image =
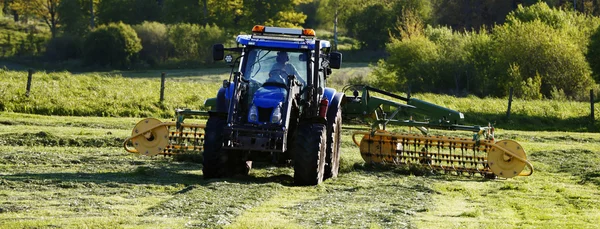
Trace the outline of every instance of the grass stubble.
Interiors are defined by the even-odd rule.
[[[342,171],[339,177],[316,187],[293,187],[293,170],[288,167],[275,167],[260,164],[246,177],[233,179],[203,180],[200,164],[159,157],[148,158],[126,153],[120,147],[121,140],[127,137],[134,121],[128,118],[82,118],[51,117],[3,113],[0,117],[0,178],[0,228],[62,227],[67,228],[171,228],[186,227],[209,228],[219,227],[236,228],[435,228],[443,227],[458,228],[568,227],[573,228],[594,228],[599,224],[600,168],[600,134],[553,132],[499,131],[499,137],[518,140],[527,150],[529,158],[537,169],[533,176],[510,179],[489,180],[438,174],[410,174],[410,170],[394,167],[365,165],[350,137],[352,131],[344,129],[342,141]]]

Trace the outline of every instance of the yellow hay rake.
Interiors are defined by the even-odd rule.
[[[468,175],[472,176],[476,174],[486,177],[500,176],[506,178],[517,176],[530,176],[533,171],[533,166],[527,160],[524,149],[516,142],[511,140],[504,140],[497,142],[493,140],[476,140],[465,138],[458,138],[442,136],[434,136],[410,134],[396,134],[381,130],[374,133],[362,131],[354,132],[352,137],[355,144],[359,146],[362,158],[368,163],[411,164],[420,164],[433,170],[437,170],[458,175]],[[356,136],[364,136],[360,142],[356,140]],[[526,165],[528,169],[524,171]]]
[[[200,154],[203,150],[204,140],[204,132],[205,124],[197,124],[183,123],[183,120],[186,115],[193,115],[204,114],[204,112],[198,112],[187,110],[177,110],[178,122],[163,122],[154,118],[147,118],[137,123],[132,132],[131,136],[124,140],[123,146],[127,152],[148,156],[162,155],[169,156],[180,153],[196,153]]]
[[[370,130],[353,132],[352,139],[359,148],[362,158],[368,163],[403,165],[421,165],[432,170],[453,174],[471,176],[478,175],[490,178],[500,177],[507,178],[532,175],[534,167],[527,159],[525,151],[520,144],[512,140],[495,140],[493,127],[467,126],[456,124],[465,117],[462,113],[412,98],[406,98],[364,85],[361,98],[356,90],[353,97],[346,97],[343,107],[344,118],[355,118],[372,123]],[[149,156],[162,155],[169,156],[181,153],[201,153],[203,149],[205,124],[191,124],[182,122],[186,117],[192,115],[206,115],[206,112],[183,110],[176,110],[177,122],[162,122],[158,119],[150,118],[140,121],[134,128],[131,136],[126,139],[123,145],[127,152]],[[434,129],[466,131],[474,132],[473,138],[465,138],[436,135],[430,135],[427,128]],[[422,134],[394,133],[385,130],[387,125],[415,127]],[[369,92],[375,92],[408,102],[401,104],[391,100],[371,96]],[[412,117],[423,113],[431,120],[426,122],[414,121]],[[392,119],[402,114],[407,115],[410,119],[404,120]]]

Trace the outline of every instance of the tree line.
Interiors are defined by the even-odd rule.
[[[164,66],[170,63],[210,63],[210,46],[214,43],[227,43],[235,34],[248,33],[253,25],[260,24],[269,26],[317,28],[337,46],[338,42],[353,41],[351,46],[339,46],[342,52],[357,49],[381,53],[373,74],[363,81],[394,91],[431,92],[484,96],[505,96],[511,86],[515,89],[516,96],[524,98],[585,99],[587,89],[598,87],[596,83],[600,78],[600,34],[598,30],[600,10],[600,1],[594,0],[334,0],[285,0],[271,1],[248,0],[0,0],[0,8],[4,19],[0,20],[0,29],[5,35],[0,35],[1,56],[37,55],[53,61],[80,61],[83,65],[114,68],[128,68],[135,64]],[[26,25],[40,21],[46,29]]]

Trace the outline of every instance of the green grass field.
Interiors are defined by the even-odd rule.
[[[346,125],[343,131],[340,176],[315,187],[293,187],[293,168],[257,164],[249,176],[235,179],[203,180],[201,164],[162,157],[146,157],[130,154],[123,150],[121,144],[141,117],[161,117],[166,122],[176,107],[202,108],[202,100],[214,96],[222,80],[228,78],[227,69],[181,70],[168,72],[165,103],[158,103],[160,71],[71,74],[67,72],[35,74],[30,98],[24,97],[26,73],[0,70],[0,228],[264,228],[570,228],[598,228],[600,221],[600,133],[595,132],[599,124],[589,124],[589,104],[576,102],[538,101],[514,101],[512,119],[505,120],[506,99],[455,98],[450,96],[423,94],[415,97],[464,112],[467,124],[483,125],[496,121],[498,139],[517,140],[525,149],[536,170],[532,176],[493,180],[432,173],[411,174],[407,168],[364,164],[358,149],[351,140],[352,128],[365,127],[354,124]],[[366,64],[353,64],[330,77],[333,87],[340,89],[352,78],[365,76],[370,70]],[[468,137],[470,133],[434,131],[438,134]],[[394,131],[408,131],[393,127]]]
[[[536,169],[533,176],[510,179],[488,180],[478,177],[461,177],[440,174],[420,175],[406,174],[407,169],[365,165],[351,139],[351,129],[343,130],[341,175],[316,187],[292,187],[293,168],[261,165],[252,170],[249,177],[223,180],[202,180],[201,164],[175,161],[171,158],[156,157],[152,158],[128,154],[120,146],[138,119],[124,118],[69,117],[29,115],[3,112],[0,117],[0,228],[34,228],[38,227],[81,228],[171,228],[192,227],[263,228],[398,228],[408,227],[429,228],[515,228],[593,228],[600,224],[600,133],[536,132],[499,130],[498,138],[518,140],[523,146]]]

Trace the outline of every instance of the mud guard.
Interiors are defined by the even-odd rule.
[[[327,122],[328,126],[331,126],[335,120],[335,117],[337,113],[338,109],[341,109],[342,102],[345,101],[345,94],[343,93],[337,93],[333,94],[332,97],[330,101],[326,116],[327,118]]]

